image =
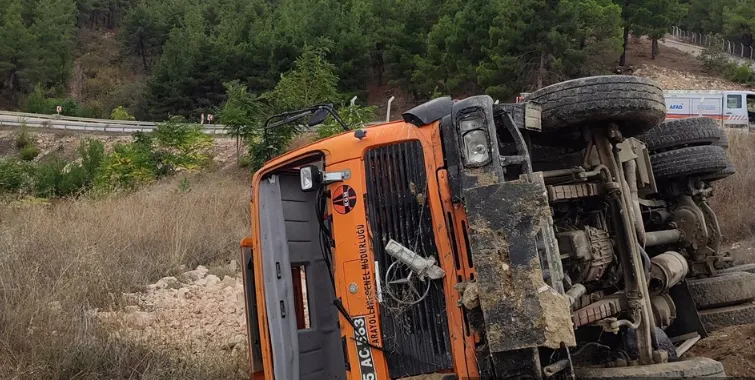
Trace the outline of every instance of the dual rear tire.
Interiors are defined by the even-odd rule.
[[[658,181],[666,182],[689,176],[696,176],[708,181],[714,181],[728,177],[736,172],[733,162],[726,156],[727,138],[714,119],[697,117],[665,121],[666,107],[662,89],[652,81],[634,76],[598,76],[572,80],[546,87],[530,94],[525,100],[542,105],[542,133],[533,136],[533,143],[544,146],[581,147],[584,143],[581,130],[585,127],[608,127],[616,124],[624,137],[635,136],[644,142],[650,151],[654,174]]]
[[[729,142],[715,120],[703,117],[693,117],[682,119],[666,121],[637,137],[644,142],[650,152],[654,175],[659,182],[672,181],[683,177],[696,176],[710,182],[723,179],[737,172],[734,165],[725,152]]]

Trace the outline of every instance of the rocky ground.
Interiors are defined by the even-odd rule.
[[[126,306],[118,310],[93,310],[98,319],[110,327],[115,337],[148,345],[159,351],[170,352],[186,360],[198,357],[217,357],[232,360],[245,359],[247,351],[245,312],[243,300],[243,286],[236,262],[232,261],[229,265],[210,269],[200,266],[175,277],[166,277],[148,286],[144,292],[122,295]]]

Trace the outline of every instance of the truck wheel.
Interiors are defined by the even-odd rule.
[[[706,377],[725,377],[725,373],[723,365],[719,362],[705,357],[693,357],[674,362],[641,366],[634,366],[607,368],[575,368],[575,374],[578,379],[623,378],[661,378],[676,379]]]
[[[721,131],[720,139],[712,144],[713,145],[721,146],[725,149],[727,149],[729,145],[729,142],[728,137],[725,132]]]
[[[737,265],[733,267],[721,270],[719,273],[724,274],[722,273],[744,272],[751,273],[755,274],[755,264],[751,263],[747,264]]]
[[[598,76],[571,80],[543,88],[532,93],[525,99],[542,105],[542,124],[543,132],[558,130],[582,125],[614,122],[618,123],[623,134],[628,137],[638,135],[662,122],[666,114],[666,106],[662,89],[654,82],[647,79],[633,76],[620,76]]]
[[[658,180],[665,180],[696,175],[708,175],[717,173],[726,168],[729,164],[729,160],[724,149],[718,146],[709,145],[707,146],[693,146],[659,153],[651,155],[651,159],[654,176]]]
[[[698,310],[710,309],[713,308],[739,304],[755,299],[755,274],[743,272],[735,272],[721,274],[713,277],[689,280],[687,281],[690,292]]]
[[[705,310],[700,311],[699,314],[701,321],[708,332],[717,330],[724,327],[749,324],[755,322],[755,304],[751,303],[746,304]]]
[[[729,161],[729,163],[726,168],[722,170],[717,173],[703,176],[701,178],[710,182],[717,181],[728,177],[732,175],[736,174],[736,168],[733,162]]]
[[[681,119],[666,121],[637,137],[644,142],[651,153],[656,153],[662,151],[688,146],[701,145],[717,145],[723,135],[723,131],[718,127],[718,123],[713,119],[705,117],[694,117]]]

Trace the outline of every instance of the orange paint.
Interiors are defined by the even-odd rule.
[[[459,294],[453,287],[461,280],[469,280],[474,271],[469,264],[461,226],[466,220],[463,208],[452,204],[445,170],[438,122],[421,127],[399,121],[368,128],[366,137],[360,141],[349,132],[316,142],[271,160],[253,176],[252,226],[260,224],[258,204],[253,201],[258,198],[259,184],[263,177],[278,170],[295,170],[296,167],[285,167],[294,163],[306,164],[306,158],[324,157],[325,169],[330,172],[350,170],[350,178],[327,187],[341,201],[345,193],[349,201],[347,207],[328,201],[328,211],[333,219],[332,231],[335,244],[333,251],[336,297],[342,299],[344,306],[352,317],[364,317],[366,322],[365,331],[370,344],[379,348],[383,345],[379,321],[380,315],[377,293],[372,237],[366,213],[365,194],[367,186],[364,162],[365,152],[370,149],[403,141],[419,140],[423,148],[428,184],[428,195],[436,243],[440,260],[439,264],[446,273],[443,283],[446,300],[449,332],[454,369],[459,378],[477,377],[475,346],[476,337],[466,329],[462,309],[458,306]],[[273,379],[273,367],[269,333],[265,312],[265,300],[262,287],[262,256],[259,232],[253,227],[251,239],[245,239],[254,249],[253,261],[257,280],[258,319],[263,356],[264,378]],[[348,379],[361,380],[358,354],[353,329],[344,317],[340,316],[341,335],[346,339],[348,359],[352,369],[346,373]],[[371,349],[378,379],[389,379],[387,363],[380,349]],[[349,195],[349,189],[353,189],[356,198]],[[453,234],[446,224],[453,223]],[[355,294],[349,291],[350,284],[356,290]],[[457,253],[455,260],[454,245]]]

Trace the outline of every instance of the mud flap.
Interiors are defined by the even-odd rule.
[[[521,180],[464,189],[463,194],[469,224],[470,246],[479,288],[480,305],[483,313],[487,345],[495,367],[501,364],[515,371],[526,371],[525,376],[541,377],[537,347],[559,349],[562,344],[571,347],[576,345],[569,300],[545,282],[541,261],[547,261],[538,251],[554,246],[545,240],[553,235],[550,210],[542,177],[536,174],[531,176],[531,181]],[[506,360],[504,353],[511,353],[513,360]],[[502,374],[501,369],[496,368],[495,373]]]
[[[677,317],[671,325],[665,331],[668,336],[672,338],[692,333],[698,333],[702,339],[709,336],[699,316],[694,300],[691,295],[687,282],[683,281],[669,290],[669,294],[672,298],[676,307],[676,311]]]

